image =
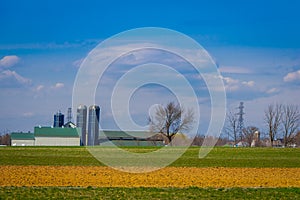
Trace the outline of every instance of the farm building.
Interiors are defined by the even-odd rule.
[[[80,146],[80,133],[81,129],[79,128],[50,127],[34,127],[34,133],[11,133],[11,144],[14,146]],[[152,135],[146,131],[126,131],[104,130],[100,130],[98,144],[95,145],[106,146],[110,146],[114,144],[118,146],[163,146],[165,145],[164,141],[162,137],[158,135]]]
[[[64,127],[67,128],[76,128],[76,125],[72,122],[66,122],[68,123],[64,124]]]
[[[78,132],[79,134],[80,129],[78,128],[73,128],[53,127],[35,127],[34,129],[35,145],[38,146],[80,146],[80,138]]]
[[[150,132],[144,131],[127,131],[107,130],[101,130],[99,134],[99,145],[102,146],[110,146],[114,144],[114,145],[121,146],[164,146],[164,143],[163,138],[158,135],[154,135],[152,136]]]
[[[30,133],[16,132],[12,132],[10,138],[11,136],[11,145],[14,146],[34,146],[35,144],[35,139],[34,134],[29,132]]]

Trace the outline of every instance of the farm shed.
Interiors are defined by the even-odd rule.
[[[73,128],[53,127],[35,127],[34,129],[35,143],[36,146],[80,146],[80,139],[79,134],[80,129],[78,128]]]
[[[29,132],[29,133],[18,132],[14,132],[12,133],[11,134],[11,145],[14,146],[33,146],[35,145],[35,141],[34,134]]]
[[[110,146],[114,144],[114,145],[121,146],[164,146],[163,140],[162,136],[161,138],[158,134],[153,135],[149,132],[145,131],[128,131],[108,130],[100,130],[99,137],[99,145],[104,146]]]

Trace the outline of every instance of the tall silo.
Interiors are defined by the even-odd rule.
[[[77,109],[77,113],[76,126],[79,128],[81,128],[81,144],[85,146],[86,145],[86,141],[87,133],[86,135],[87,129],[87,107],[84,105],[79,105],[79,107]]]
[[[89,107],[89,111],[88,126],[88,139],[87,144],[88,146],[92,146],[98,144],[99,130],[99,125],[100,111],[100,107],[96,105],[93,105]]]
[[[54,125],[52,126],[57,127],[62,127],[64,124],[64,116],[60,111],[58,112],[54,115]]]

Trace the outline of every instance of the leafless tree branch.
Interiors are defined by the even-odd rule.
[[[237,143],[238,131],[238,119],[236,114],[231,111],[230,110],[227,114],[226,118],[227,122],[227,123],[225,127],[225,131],[228,135],[229,136],[228,139],[230,138],[233,139],[235,145]]]
[[[189,131],[194,121],[194,112],[191,110],[186,111],[186,110],[173,102],[171,102],[166,105],[166,107],[160,106],[155,110],[154,116],[150,116],[149,119],[150,131],[160,133],[168,138],[168,142],[170,143],[176,134],[181,131]]]
[[[283,107],[283,113],[282,122],[284,138],[284,146],[288,146],[289,144],[293,143],[298,129],[300,125],[300,116],[299,109],[297,106],[293,105],[286,105],[284,106]]]
[[[268,128],[269,136],[272,147],[274,142],[274,141],[277,136],[278,132],[280,128],[281,121],[283,113],[282,110],[283,107],[282,104],[276,104],[275,106],[273,105],[269,105],[267,109],[266,111],[265,109],[265,123],[267,124]]]

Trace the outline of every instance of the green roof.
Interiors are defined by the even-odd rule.
[[[99,135],[99,139],[100,145],[107,146],[113,145],[114,144],[118,146],[163,146],[163,140],[156,137],[154,137],[158,134],[154,134],[155,136],[151,133],[147,131],[129,131],[109,130],[100,130]]]
[[[146,141],[130,140],[111,140],[113,141],[108,141],[100,143],[101,146],[112,146],[113,144],[117,146],[164,146],[163,142],[161,141]]]
[[[147,131],[128,131],[110,130],[100,130],[99,135],[99,139],[104,138],[124,138],[122,139],[131,138],[146,138],[151,137],[151,133]]]
[[[18,132],[14,132],[10,134],[12,135],[10,136],[12,140],[35,140],[34,135],[33,133],[26,133]]]
[[[34,130],[34,136],[37,137],[79,137],[80,129],[78,128],[70,128],[52,127],[35,127]]]

